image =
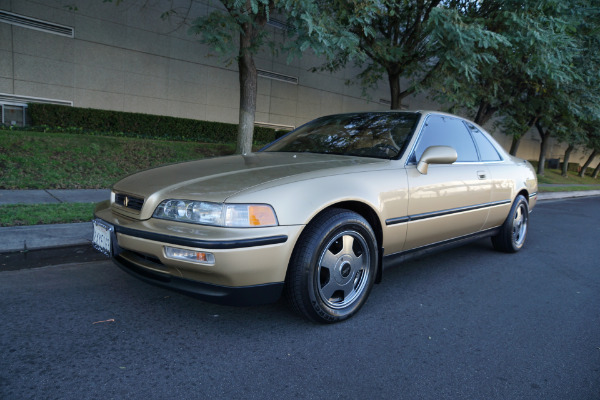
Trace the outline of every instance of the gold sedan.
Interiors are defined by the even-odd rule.
[[[445,113],[421,111],[417,112],[375,112],[343,114],[321,117],[304,125],[255,153],[175,164],[136,173],[113,185],[111,199],[96,205],[93,244],[126,271],[143,280],[218,303],[232,305],[249,305],[274,302],[285,292],[292,309],[316,322],[337,322],[353,316],[365,302],[374,283],[380,282],[383,268],[431,251],[489,235],[497,251],[516,252],[523,247],[527,233],[529,213],[536,203],[537,179],[531,164],[508,154],[481,128],[467,120]]]

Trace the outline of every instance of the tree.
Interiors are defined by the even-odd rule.
[[[567,83],[549,91],[551,95],[544,104],[544,119],[540,123],[552,128],[553,134],[557,139],[569,143],[563,164],[563,176],[567,176],[568,161],[570,153],[575,145],[586,141],[591,144],[591,148],[597,148],[596,131],[599,121],[600,110],[599,105],[600,99],[600,57],[598,53],[600,21],[600,9],[591,7],[591,2],[587,0],[581,0],[571,3],[569,11],[563,18],[570,28],[567,33],[575,44],[574,49],[565,49],[573,55],[569,65],[572,79]],[[541,149],[540,160],[545,156],[545,149]],[[538,173],[543,174],[543,166]]]
[[[600,130],[598,129],[596,124],[591,124],[585,121],[583,124],[587,137],[587,147],[592,149],[592,153],[591,153],[581,169],[579,173],[579,177],[584,177],[587,169],[592,163],[597,155],[600,153]]]
[[[592,152],[585,163],[581,169],[579,173],[579,177],[584,177],[587,169],[591,164],[598,153],[598,150],[594,148]]]
[[[239,119],[238,134],[236,152],[244,154],[252,152],[252,144],[257,98],[257,86],[258,76],[253,56],[265,43],[267,34],[265,28],[267,22],[270,16],[276,8],[275,0],[221,0],[224,10],[216,11],[193,20],[190,32],[201,36],[203,42],[222,55],[234,54],[238,65],[240,92]]]
[[[358,77],[363,89],[375,87],[387,75],[391,98],[391,109],[399,109],[403,98],[414,93],[447,69],[451,69],[464,76],[467,80],[478,73],[478,64],[494,61],[486,52],[473,52],[474,47],[485,48],[496,46],[499,38],[477,24],[466,24],[458,10],[439,0],[368,0],[358,1],[335,0],[327,2],[319,2],[320,8],[307,11],[308,24],[298,27],[305,37],[329,49],[328,62],[321,68],[335,72],[344,67],[351,61],[363,68]],[[340,32],[345,32],[344,43],[355,43],[355,46],[339,46]],[[409,79],[410,83],[405,89],[401,88],[401,78]]]
[[[578,0],[580,22],[577,28],[582,48],[581,56],[575,62],[581,72],[585,89],[580,92],[578,97],[583,104],[584,111],[579,126],[584,135],[588,148],[592,148],[592,153],[580,171],[579,176],[583,177],[587,169],[600,149],[600,131],[598,127],[600,123],[600,55],[598,51],[600,47],[600,10],[597,0]],[[598,166],[594,172],[595,178],[598,174]]]
[[[565,128],[564,134],[560,136],[560,140],[568,145],[563,156],[563,161],[561,171],[561,176],[568,177],[568,166],[570,159],[571,154],[576,147],[581,146],[585,143],[585,133],[580,125],[579,121],[574,118],[570,118],[568,125]]]
[[[567,149],[566,149],[563,157],[563,161],[561,169],[561,176],[566,177],[568,177],[568,166],[570,158],[571,152],[575,149],[575,145],[571,143],[569,143]]]
[[[552,132],[539,123],[540,117],[547,114],[548,101],[556,103],[551,96],[560,95],[560,88],[571,83],[574,78],[570,64],[576,52],[573,36],[568,33],[571,21],[563,17],[569,6],[558,0],[533,0],[525,2],[518,0],[483,0],[479,2],[465,1],[456,1],[466,20],[483,26],[504,39],[497,47],[475,47],[477,52],[492,53],[496,62],[481,65],[478,74],[469,80],[456,73],[448,74],[444,80],[434,83],[433,88],[435,99],[452,104],[458,109],[464,109],[473,116],[475,122],[483,125],[495,116],[501,117],[503,130],[513,137],[510,153],[515,155],[521,139],[532,127],[539,125],[543,148],[547,147],[547,141]]]
[[[600,162],[599,162],[594,171],[592,175],[593,178],[596,179],[597,179],[598,176],[600,172]]]
[[[176,4],[168,1],[162,16],[163,20],[178,17],[183,20],[182,25],[190,23],[189,33],[200,36],[200,40],[218,54],[235,60],[238,67],[240,91],[239,119],[238,134],[236,152],[242,154],[251,152],[257,99],[257,71],[254,61],[254,55],[269,42],[266,24],[273,12],[283,6],[283,1],[273,0],[219,0],[222,7],[206,15],[196,16],[189,15],[194,0],[184,0]],[[114,0],[117,6],[126,0]],[[113,2],[113,0],[103,0],[105,2]]]

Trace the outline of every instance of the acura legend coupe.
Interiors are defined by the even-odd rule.
[[[114,185],[110,199],[95,206],[93,245],[112,258],[119,267],[142,280],[199,297],[204,300],[229,305],[252,305],[274,302],[284,293],[292,309],[313,321],[327,323],[348,319],[363,306],[374,284],[381,281],[384,268],[432,251],[488,236],[496,250],[514,253],[523,247],[527,234],[529,214],[537,199],[537,177],[529,162],[508,155],[484,129],[465,119],[445,113],[425,111],[392,111],[341,114],[321,117],[303,125],[255,153],[172,164],[130,175]]]

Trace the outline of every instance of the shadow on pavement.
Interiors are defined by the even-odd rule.
[[[72,263],[78,263],[94,261],[107,260],[108,258],[93,248],[90,244],[65,247],[50,248],[35,250],[21,251],[0,253],[0,272],[43,267],[53,265],[58,265]]]

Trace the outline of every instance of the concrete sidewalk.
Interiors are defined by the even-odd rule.
[[[110,189],[66,189],[64,190],[0,190],[0,205],[13,204],[40,204],[63,203],[96,203],[110,198]]]
[[[0,227],[0,253],[4,253],[27,250],[91,244],[93,227],[91,222],[85,223],[63,224],[9,227]],[[0,190],[0,205],[15,204],[24,204],[74,202],[99,202],[110,198],[110,190],[105,189],[97,190],[28,190],[20,191]],[[591,196],[600,196],[600,190],[540,193],[538,197],[539,201],[555,200]]]

